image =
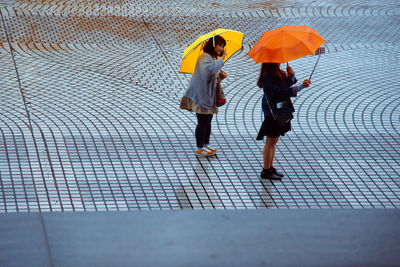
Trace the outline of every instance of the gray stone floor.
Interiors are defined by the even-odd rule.
[[[400,266],[400,233],[399,224],[400,214],[399,209],[285,209],[276,210],[255,209],[251,210],[200,210],[88,212],[0,213],[0,266],[27,266],[31,267],[60,266],[196,266],[359,266]]]
[[[400,201],[400,70],[400,2],[391,0],[346,1],[342,0],[256,1],[102,0],[31,0],[0,0],[0,266],[329,266],[398,266],[400,251],[399,213]],[[262,121],[261,102],[262,91],[255,86],[260,66],[245,55],[263,32],[285,25],[310,25],[326,39],[326,54],[322,55],[310,88],[304,90],[294,101],[296,111],[292,130],[278,142],[275,167],[285,172],[285,178],[280,182],[260,181],[263,142],[254,140]],[[179,101],[190,79],[190,75],[178,73],[183,49],[199,36],[217,28],[235,29],[245,33],[244,47],[223,66],[229,76],[223,83],[228,102],[213,120],[212,143],[221,150],[216,157],[199,159],[194,156],[196,120],[194,114],[178,109]],[[307,79],[318,57],[310,56],[290,62],[299,80]]]
[[[2,98],[0,105],[0,212],[105,211],[206,209],[323,208],[400,208],[400,88],[398,64],[400,60],[400,2],[391,0],[347,1],[172,1],[99,1],[14,1],[0,0],[0,89]],[[262,92],[255,85],[260,66],[254,63],[246,54],[263,32],[284,25],[310,25],[325,38],[327,53],[322,56],[310,87],[302,92],[294,101],[296,112],[292,130],[278,142],[275,167],[284,171],[286,177],[280,182],[260,181],[263,142],[256,141],[255,137],[262,120],[261,101]],[[215,158],[197,159],[194,155],[195,115],[177,108],[191,75],[178,73],[182,52],[196,37],[219,27],[245,32],[244,48],[226,63],[224,70],[230,75],[223,83],[228,102],[214,119],[211,142],[221,150]],[[299,80],[307,79],[317,58],[310,56],[290,62]]]

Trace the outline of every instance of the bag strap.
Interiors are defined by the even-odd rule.
[[[266,99],[266,101],[268,105],[269,109],[274,120],[276,120],[275,116],[270,105],[267,95],[266,95],[264,91],[264,96]]]

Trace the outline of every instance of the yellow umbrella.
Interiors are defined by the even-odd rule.
[[[240,49],[242,48],[242,43],[244,35],[243,33],[237,31],[226,29],[222,29],[220,28],[197,38],[195,42],[194,42],[184,50],[181,63],[180,72],[185,73],[193,73],[195,68],[198,57],[203,53],[202,49],[205,42],[209,39],[215,36],[219,35],[225,39],[226,43],[226,56],[224,60],[225,61]]]

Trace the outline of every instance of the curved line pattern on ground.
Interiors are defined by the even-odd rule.
[[[29,4],[15,1],[0,8],[6,27],[0,26],[0,62],[7,66],[0,71],[0,79],[8,80],[1,89],[4,102],[0,104],[0,145],[8,153],[0,156],[1,188],[13,188],[12,195],[0,189],[0,207],[6,211],[84,211],[150,209],[209,209],[363,207],[399,207],[399,140],[400,121],[399,96],[393,93],[398,75],[396,67],[399,57],[398,19],[400,7],[396,1],[369,1],[362,4],[337,1],[331,6],[327,0],[295,6],[296,0],[267,6],[258,2],[218,1],[208,9],[206,3],[201,1],[190,7],[170,1],[164,10],[155,11],[164,1],[135,1],[140,8],[131,10],[132,4],[122,0],[111,5],[102,5],[103,1],[74,2],[70,5],[44,0]],[[285,170],[285,182],[258,181],[262,165],[262,143],[254,140],[263,118],[261,107],[262,90],[255,86],[260,67],[245,55],[263,30],[299,22],[316,26],[328,41],[326,45],[328,52],[322,56],[311,88],[304,90],[295,100],[296,113],[291,132],[281,140],[277,149],[276,167]],[[244,49],[229,60],[224,67],[229,76],[222,84],[228,101],[213,121],[212,142],[222,149],[216,158],[196,159],[193,152],[195,115],[179,109],[179,101],[191,76],[178,73],[182,49],[196,36],[208,29],[227,26],[246,32]],[[29,116],[21,109],[21,98],[15,92],[15,77],[12,73],[9,41],[12,45],[17,67],[21,73],[22,92],[27,101]],[[291,61],[300,80],[307,76],[316,61],[314,56]],[[25,177],[12,180],[14,161],[18,173]],[[10,34],[10,40],[3,39],[4,29]],[[24,174],[24,163],[28,164],[28,173]],[[16,190],[21,182],[22,192]],[[375,87],[378,78],[383,81]],[[128,35],[127,28],[134,25]],[[209,25],[198,23],[207,20]]]

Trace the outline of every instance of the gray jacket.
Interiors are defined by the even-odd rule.
[[[214,106],[214,102],[216,91],[216,86],[217,82],[216,75],[221,69],[223,67],[224,63],[222,59],[216,59],[207,53],[203,53],[198,59],[196,65],[195,70],[193,74],[189,85],[184,94],[191,99],[194,103],[202,109],[207,110]]]

